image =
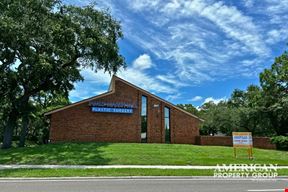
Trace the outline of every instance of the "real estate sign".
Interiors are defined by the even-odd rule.
[[[249,159],[252,158],[253,158],[253,154],[252,150],[253,146],[252,133],[250,132],[234,132],[232,133],[233,139],[234,155],[236,157],[237,157],[236,152],[236,148],[245,147],[243,148],[248,148],[248,155]]]
[[[233,132],[233,147],[251,147],[253,146],[252,133],[250,132]]]

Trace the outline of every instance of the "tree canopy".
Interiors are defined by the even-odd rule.
[[[119,54],[118,39],[122,38],[121,26],[108,12],[95,9],[93,6],[80,7],[67,5],[62,4],[60,0],[2,0],[0,4],[0,94],[6,105],[2,108],[1,115],[5,122],[3,148],[9,148],[11,145],[11,139],[17,120],[30,112],[29,103],[33,97],[38,97],[40,92],[46,94],[55,95],[60,94],[68,96],[69,91],[74,88],[73,84],[77,81],[84,80],[80,73],[81,69],[90,68],[96,71],[100,69],[110,73],[115,73],[121,67],[125,66],[124,58]]]
[[[227,101],[223,101],[217,104],[212,102],[204,103],[196,113],[193,106],[188,108],[183,107],[189,105],[180,105],[182,108],[194,114],[198,115],[205,120],[201,128],[201,134],[210,134],[223,133],[230,136],[233,131],[248,131],[253,133],[253,135],[261,136],[288,135],[288,56],[288,52],[284,52],[282,55],[276,58],[270,69],[265,69],[259,76],[260,82],[260,86],[254,85],[249,85],[246,90],[242,90],[236,89],[232,92],[231,96]]]

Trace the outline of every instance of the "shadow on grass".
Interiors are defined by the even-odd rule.
[[[76,165],[78,164],[83,165],[104,165],[109,163],[112,160],[104,157],[104,153],[105,149],[104,148],[111,144],[108,143],[59,143],[55,144],[51,144],[38,146],[34,147],[18,148],[13,148],[5,150],[0,150],[0,164],[60,164],[65,165],[63,164]]]

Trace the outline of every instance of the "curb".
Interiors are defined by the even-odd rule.
[[[71,181],[75,180],[79,181],[84,180],[82,181],[89,180],[111,180],[109,179],[118,180],[251,180],[255,181],[259,180],[263,181],[280,180],[288,180],[288,176],[279,176],[275,178],[271,179],[256,179],[251,177],[243,178],[225,178],[227,179],[221,178],[216,178],[212,176],[123,176],[115,177],[117,176],[112,176],[110,177],[2,177],[1,176],[0,181],[7,180],[69,180]]]
[[[192,166],[188,165],[184,166],[170,165],[0,165],[0,170],[7,169],[121,169],[125,168],[138,169],[193,169],[204,170],[220,168],[223,166]],[[288,169],[288,166],[277,166],[276,169]],[[264,166],[257,166],[257,168],[267,168]],[[250,166],[246,167],[249,168],[249,167]]]

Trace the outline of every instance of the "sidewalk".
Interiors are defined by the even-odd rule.
[[[130,168],[149,169],[213,169],[220,168],[217,166],[193,166],[189,165],[185,166],[169,165],[0,165],[0,170],[3,169],[18,169],[22,168],[35,169],[111,169]],[[288,166],[277,166],[277,169],[288,169]],[[266,168],[263,166],[257,166],[257,168]],[[246,167],[249,168],[249,167],[250,166]]]

